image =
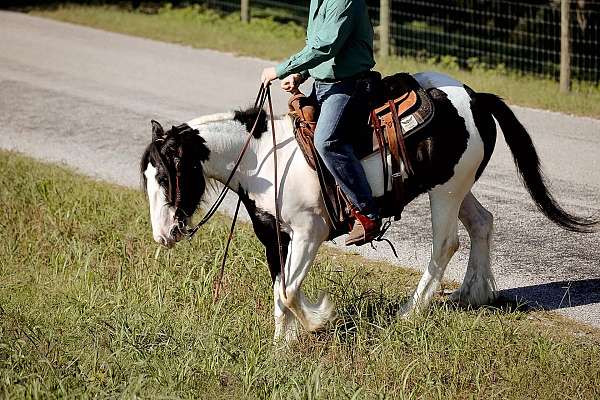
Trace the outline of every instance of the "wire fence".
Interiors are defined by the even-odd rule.
[[[560,0],[517,1],[511,0],[390,0],[390,45],[393,54],[446,63],[465,68],[496,68],[558,79],[560,73],[561,39],[561,19]],[[574,80],[600,83],[600,0],[572,0],[570,14],[571,50],[571,75]],[[307,18],[309,1],[250,0],[253,13],[265,13],[305,23]],[[208,5],[228,11],[234,11],[240,8],[239,0],[208,0]],[[379,0],[368,0],[369,7],[376,33],[379,22]]]
[[[499,67],[558,79],[560,71],[561,22],[560,3],[535,4],[502,0],[472,1],[445,1],[431,2],[419,0],[395,0],[391,12],[391,30],[392,44],[398,54],[419,57],[450,57],[449,62],[456,61],[460,67]],[[573,6],[570,17],[572,56],[571,62],[572,78],[596,82],[600,80],[600,57],[598,50],[600,39],[599,31],[600,13],[589,9],[584,13]]]

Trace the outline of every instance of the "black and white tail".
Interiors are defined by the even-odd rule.
[[[501,128],[508,146],[512,154],[521,179],[536,205],[538,209],[552,221],[567,230],[578,232],[596,232],[600,220],[575,216],[568,213],[559,205],[547,188],[536,150],[529,134],[508,106],[496,95],[484,93],[475,93],[475,99],[480,105],[491,113],[498,122]]]

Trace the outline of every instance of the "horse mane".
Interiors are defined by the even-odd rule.
[[[268,122],[267,118],[267,114],[265,110],[259,107],[250,107],[244,110],[238,110],[234,111],[233,119],[243,124],[246,128],[246,132],[251,132],[253,127],[256,121],[256,128],[253,133],[253,137],[257,139],[261,138],[262,134],[268,130],[267,124]]]

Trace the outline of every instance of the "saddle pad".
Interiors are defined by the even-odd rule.
[[[399,118],[403,137],[406,139],[422,129],[434,117],[434,107],[432,102],[427,93],[410,74],[402,73],[383,78],[382,82],[389,95],[393,93],[398,97],[393,97],[393,101]],[[389,102],[373,110],[380,121],[381,126],[387,129],[391,128],[393,124],[393,120]],[[379,151],[379,142],[374,132],[372,142],[373,145],[372,152]],[[370,121],[371,125],[374,121]]]

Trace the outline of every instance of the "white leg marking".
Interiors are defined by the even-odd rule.
[[[439,287],[448,263],[458,248],[459,244],[457,229],[459,207],[464,194],[460,193],[453,193],[442,188],[433,190],[429,193],[432,217],[433,241],[431,259],[414,293],[403,309],[404,316],[420,313],[428,307],[435,292]]]
[[[495,299],[495,292],[496,288],[495,281],[490,264],[490,243],[493,230],[493,215],[481,205],[470,191],[465,198],[460,209],[459,217],[469,234],[471,242],[469,259],[466,273],[461,287],[452,294],[451,300],[464,304],[475,305],[479,305],[488,304]]]
[[[280,278],[278,275],[273,285],[274,303],[274,316],[275,324],[274,343],[279,344],[282,342],[289,343],[297,340],[299,335],[299,330],[298,321],[290,309],[288,309],[280,298],[281,291],[280,288]]]

